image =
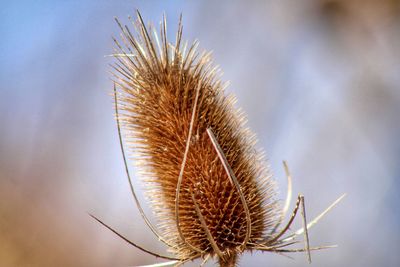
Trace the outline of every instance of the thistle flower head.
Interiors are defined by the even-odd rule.
[[[255,249],[273,251],[290,244],[280,238],[290,226],[280,232],[277,230],[282,218],[282,209],[276,200],[276,188],[262,154],[255,146],[256,140],[254,135],[246,128],[243,114],[234,106],[235,98],[224,91],[225,85],[218,77],[218,68],[214,66],[209,52],[198,53],[197,41],[190,45],[182,42],[182,25],[180,21],[174,44],[167,41],[167,30],[165,16],[159,34],[151,27],[146,27],[139,13],[137,21],[133,21],[135,32],[117,22],[122,32],[119,40],[115,39],[115,59],[113,77],[119,91],[115,92],[118,121],[124,130],[125,142],[134,153],[133,160],[140,163],[145,188],[158,223],[156,231],[143,213],[146,222],[163,242],[169,246],[169,250],[180,263],[200,257],[218,257],[221,266],[235,266],[238,257],[243,251]],[[295,209],[299,208],[300,199]]]

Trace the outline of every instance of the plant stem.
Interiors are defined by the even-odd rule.
[[[225,257],[225,259],[219,258],[219,266],[222,267],[234,267],[236,266],[237,258],[237,254],[232,254],[228,256],[230,257]]]

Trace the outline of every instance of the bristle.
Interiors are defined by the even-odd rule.
[[[114,66],[114,79],[119,88],[118,101],[121,124],[124,130],[126,143],[135,154],[134,161],[140,159],[146,189],[155,214],[158,220],[158,227],[163,237],[171,246],[170,251],[179,258],[186,259],[200,255],[198,251],[205,255],[218,256],[222,262],[236,261],[237,256],[246,248],[247,243],[254,244],[266,240],[278,220],[281,210],[277,203],[275,186],[261,152],[256,149],[254,135],[246,128],[244,118],[234,105],[235,97],[224,92],[224,86],[217,76],[218,69],[214,67],[209,53],[198,54],[196,41],[186,51],[186,45],[182,49],[182,25],[180,21],[175,44],[169,44],[166,38],[166,21],[162,22],[160,36],[155,35],[148,31],[139,13],[136,36],[128,28],[120,24],[122,43],[116,41],[116,62]],[[183,172],[178,209],[179,213],[179,225],[185,240],[178,233],[175,210],[177,185],[190,127],[193,112],[195,112],[187,157]],[[235,186],[226,170],[206,129],[212,131],[240,187]],[[214,241],[223,256],[217,255],[210,238]],[[247,225],[249,221],[251,229],[250,234],[246,241]],[[197,87],[199,91],[197,107],[194,111]],[[249,219],[244,207],[248,207]]]

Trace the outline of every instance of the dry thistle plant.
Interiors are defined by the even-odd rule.
[[[175,44],[167,42],[167,27],[165,15],[160,25],[160,35],[151,26],[146,27],[138,11],[137,20],[132,22],[136,32],[132,33],[130,29],[116,20],[121,30],[121,42],[115,39],[115,62],[113,66],[115,107],[121,148],[132,194],[144,221],[158,239],[166,245],[171,256],[164,256],[146,249],[127,239],[105,223],[93,216],[96,220],[135,247],[150,254],[170,261],[150,266],[180,265],[199,258],[203,259],[202,266],[211,258],[217,258],[220,266],[236,266],[239,256],[246,251],[258,250],[278,253],[307,252],[307,258],[311,261],[310,251],[329,247],[309,247],[308,230],[335,205],[341,200],[343,195],[307,225],[303,195],[298,196],[296,205],[287,223],[281,226],[288,211],[292,194],[290,173],[284,161],[284,166],[288,179],[288,194],[283,208],[276,199],[276,187],[261,153],[255,149],[255,136],[246,128],[243,114],[234,107],[235,97],[224,93],[225,84],[218,79],[218,68],[213,65],[209,53],[197,53],[197,40],[191,45],[182,42],[182,26],[180,18]],[[141,167],[148,196],[158,222],[158,229],[150,222],[137,198],[127,166],[120,124],[123,128],[129,149],[134,151]],[[289,229],[299,209],[302,211],[303,228],[289,234]],[[304,235],[304,248],[287,248],[299,241],[295,240],[298,235]]]

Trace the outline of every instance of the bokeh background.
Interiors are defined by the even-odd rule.
[[[160,261],[130,246],[89,217],[88,212],[95,214],[133,240],[158,252],[166,251],[143,223],[131,198],[119,148],[111,95],[112,87],[108,72],[112,58],[103,57],[113,52],[111,36],[120,34],[113,19],[115,15],[126,23],[137,7],[146,21],[158,24],[164,11],[168,18],[170,38],[174,38],[178,16],[182,11],[184,18],[184,39],[199,39],[201,49],[213,50],[214,59],[224,72],[223,79],[232,82],[226,91],[238,95],[238,105],[247,113],[249,125],[259,138],[259,147],[264,148],[284,199],[286,190],[286,180],[282,165],[283,158],[288,161],[294,180],[294,193],[304,193],[309,218],[315,216],[345,191],[348,195],[344,201],[310,231],[311,245],[338,244],[338,248],[313,253],[313,266],[400,266],[400,49],[400,0],[222,1],[1,1],[0,16],[0,266],[131,266],[155,263]],[[304,254],[291,255],[295,260],[269,253],[247,253],[241,259],[240,266],[309,266]],[[198,261],[186,266],[198,266]]]

